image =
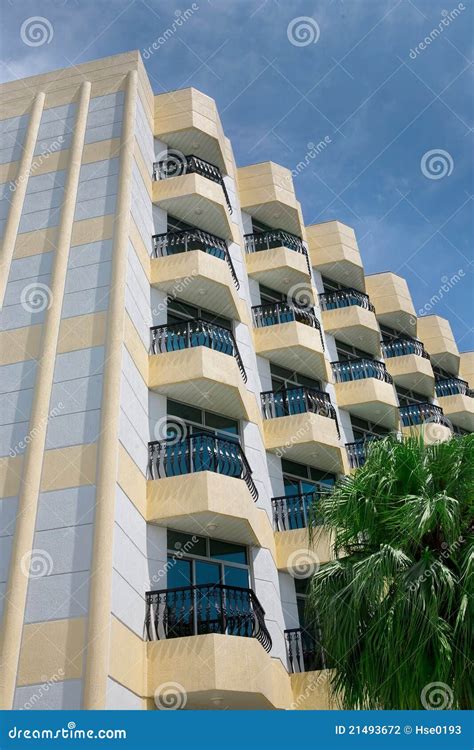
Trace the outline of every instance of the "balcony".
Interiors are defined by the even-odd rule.
[[[361,418],[391,429],[397,428],[399,419],[397,398],[393,386],[393,381],[386,369],[384,364],[378,361],[369,359],[356,359],[356,360],[333,362],[332,367],[335,380],[335,389],[338,406]]]
[[[328,394],[306,387],[297,387],[261,393],[262,408],[264,419],[264,440],[266,449],[280,456],[330,472],[345,473],[345,456],[341,451],[336,413]]]
[[[429,315],[418,318],[418,335],[425,345],[430,354],[431,361],[433,366],[446,370],[450,373],[458,373],[460,357],[457,345],[453,335],[449,321],[436,315]]]
[[[319,224],[311,225],[306,227],[311,264],[325,276],[345,286],[352,287],[362,292],[365,292],[364,272],[355,234],[353,229],[337,221],[330,221]]]
[[[318,644],[314,636],[307,631],[301,628],[285,629],[285,639],[290,673],[294,674],[303,672],[316,671],[327,669],[327,658],[320,644]]]
[[[203,408],[208,408],[211,403],[215,411],[236,418],[243,418],[252,421],[250,417],[254,412],[251,407],[250,395],[244,385],[248,381],[239,351],[231,331],[201,319],[195,319],[174,324],[157,326],[151,329],[151,344],[149,362],[149,387],[171,398]]]
[[[391,272],[366,275],[365,282],[367,291],[375,307],[377,319],[383,324],[414,337],[417,332],[417,319],[411,296],[405,279]],[[425,337],[419,336],[422,340],[426,341]]]
[[[219,168],[197,157],[170,153],[167,158],[153,165],[153,187],[152,194],[153,202],[175,217],[189,224],[199,223],[200,228],[204,231],[220,237],[230,238],[234,241],[239,241],[239,236],[235,226],[229,217],[232,210],[223,178]]]
[[[205,297],[207,306],[218,314],[234,319],[240,319],[240,301],[236,292],[239,288],[239,282],[225,240],[200,229],[177,231],[152,236],[151,285],[172,296],[178,287],[180,299],[200,307]]]
[[[239,443],[233,440],[206,434],[192,434],[177,441],[173,439],[149,443],[149,452],[147,494],[147,520],[151,522],[190,534],[202,534],[205,529],[227,540],[238,544],[257,545],[274,550],[273,531],[266,512],[255,505],[258,494],[247,459]]]
[[[148,694],[167,706],[167,698],[160,691],[171,683],[170,701],[173,701],[172,686],[178,684],[186,700],[187,709],[276,709],[288,708],[293,697],[287,672],[279,660],[270,658],[268,652],[273,644],[265,622],[265,614],[254,592],[250,589],[212,584],[148,592],[146,598],[145,634],[146,632]]]
[[[295,365],[301,374],[327,381],[330,379],[330,373],[324,353],[324,345],[320,325],[314,313],[313,308],[304,308],[292,303],[278,302],[252,307],[254,326],[254,340],[256,353],[283,367],[294,370]]]
[[[300,204],[296,199],[291,171],[273,162],[258,163],[237,169],[237,177],[240,202],[242,210],[269,226],[279,226],[283,230],[294,235],[302,235],[302,218]]]
[[[433,396],[434,376],[429,356],[421,342],[415,339],[401,338],[386,342],[382,342],[382,353],[386,361],[386,367],[395,382],[404,388],[414,390],[428,397]]]
[[[441,408],[428,402],[417,403],[404,406],[399,409],[402,426],[402,433],[410,435],[422,435],[426,444],[434,444],[451,439],[452,433],[451,426],[449,420],[445,417]]]
[[[454,424],[470,432],[474,432],[474,390],[470,389],[468,383],[464,380],[457,378],[450,378],[436,380],[435,389],[436,395],[445,415]]]
[[[310,268],[307,251],[299,237],[279,229],[266,232],[245,235],[246,263],[248,275],[262,284],[286,294],[293,287],[300,285],[308,286],[304,290],[309,299],[309,303],[313,302],[312,298]]]
[[[355,345],[359,348],[376,355],[379,353],[380,343],[380,331],[375,315],[375,310],[367,295],[355,289],[351,288],[319,295],[322,312],[322,318],[325,331],[335,336],[344,343]]]
[[[373,440],[383,439],[381,437],[374,435],[372,436],[368,436],[364,439],[361,439],[345,445],[351,469],[361,468],[364,464],[367,457],[368,447]]]

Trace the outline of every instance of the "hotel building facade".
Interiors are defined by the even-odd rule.
[[[459,352],[448,321],[435,314],[417,317],[406,281],[391,271],[365,276],[354,230],[335,220],[305,227],[289,170],[269,161],[238,168],[212,99],[192,88],[154,96],[138,51],[2,85],[0,164],[1,201],[0,470],[1,708],[80,709],[232,708],[304,709],[332,707],[328,687],[330,656],[305,620],[306,583],[314,568],[331,557],[331,536],[323,531],[309,550],[306,519],[311,503],[340,477],[361,465],[370,441],[388,433],[422,432],[429,443],[474,430],[474,355]]]

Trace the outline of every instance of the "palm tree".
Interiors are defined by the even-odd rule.
[[[474,459],[474,433],[432,446],[424,445],[422,438],[411,437],[401,441],[393,437],[371,442],[365,465],[338,483],[333,493],[320,499],[312,514],[310,538],[318,537],[322,524],[333,529],[335,540],[335,559],[325,564],[315,573],[309,586],[308,617],[322,633],[328,661],[334,668],[331,677],[332,691],[345,709],[379,709],[466,708],[473,706],[472,656],[474,652],[473,625],[474,544],[473,535]]]

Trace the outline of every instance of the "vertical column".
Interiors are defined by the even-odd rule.
[[[135,121],[137,101],[137,71],[131,71],[128,76],[125,100],[119,175],[119,186],[113,248],[111,291],[109,304],[102,403],[101,430],[99,443],[93,553],[91,571],[88,630],[83,703],[83,709],[105,709],[110,644],[113,535],[116,487],[118,471],[118,451],[120,408],[120,392],[125,315],[125,295],[127,256],[130,220]]]
[[[32,548],[41,478],[49,410],[69,253],[90,95],[91,84],[85,81],[81,87],[73,139],[70,151],[70,159],[59,228],[57,246],[51,280],[51,304],[45,321],[41,357],[39,361],[30,424],[30,442],[26,451],[9,577],[6,593],[2,640],[0,647],[0,661],[2,668],[0,675],[0,708],[10,709],[13,703],[28,584],[28,572],[24,570],[24,560]]]
[[[6,225],[0,262],[0,308],[2,308],[11,263],[13,256],[18,229],[28,182],[27,176],[30,172],[45,99],[45,92],[39,92],[35,97],[29,120],[25,143],[17,177],[21,178],[18,182],[16,189],[12,194],[13,195]]]

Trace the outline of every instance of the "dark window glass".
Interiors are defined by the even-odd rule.
[[[168,556],[167,587],[169,589],[192,585],[192,565],[189,560],[179,559],[172,556]]]
[[[229,566],[224,566],[224,572],[225,584],[229,586],[234,586],[244,588],[248,588],[249,584],[248,569],[236,568]]]
[[[372,360],[374,359],[373,355],[355,347],[348,344],[342,342],[336,339],[336,347],[339,361],[350,361],[356,359],[367,359]]]
[[[189,554],[206,556],[206,538],[190,535],[172,530],[168,530],[167,535],[167,545],[169,551],[184,553],[185,552]]]
[[[210,557],[237,563],[247,564],[247,557],[246,548],[241,546],[217,540],[210,539]]]
[[[202,411],[185,404],[173,401],[169,399],[167,401],[167,410],[168,416],[174,416],[185,421],[194,422],[198,424],[202,422]]]
[[[272,289],[260,284],[259,289],[260,291],[261,303],[264,304],[276,302],[287,302],[287,296],[281,292]]]
[[[396,385],[396,390],[398,397],[400,406],[408,406],[412,404],[416,404],[423,403],[427,401],[427,397],[414,391],[406,389]]]

